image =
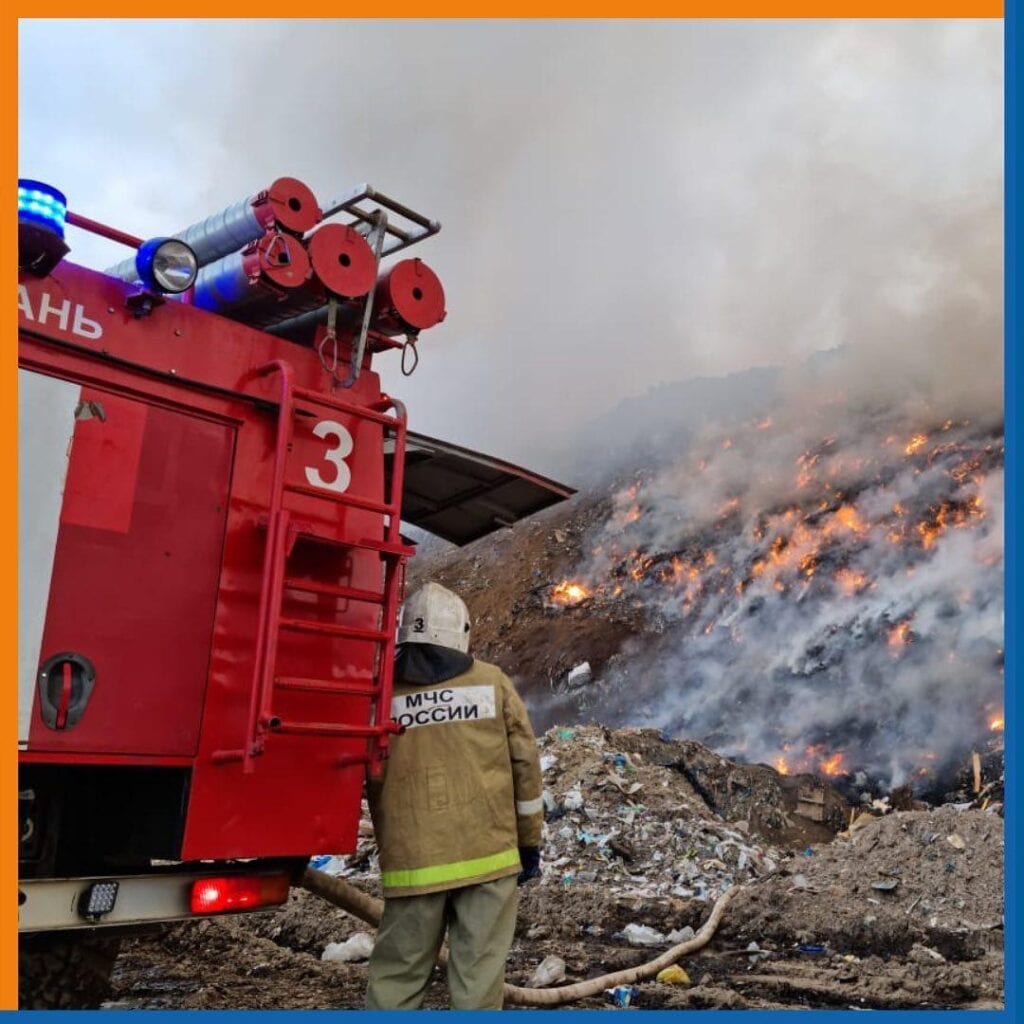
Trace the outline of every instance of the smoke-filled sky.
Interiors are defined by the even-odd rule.
[[[800,360],[819,350],[852,345],[870,388],[925,367],[940,391],[949,385],[998,406],[1001,377],[1002,32],[1001,22],[375,22],[82,22],[22,21],[20,52],[20,172],[61,186],[73,209],[142,235],[169,234],[288,173],[307,180],[323,203],[363,180],[444,222],[443,234],[418,249],[446,283],[449,318],[423,338],[416,377],[403,381],[393,356],[378,361],[387,387],[406,398],[415,428],[554,472],[572,465],[559,455],[597,417],[661,384]],[[124,253],[75,234],[73,258],[101,268]],[[601,429],[631,429],[604,416]]]

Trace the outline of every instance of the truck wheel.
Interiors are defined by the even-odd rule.
[[[21,937],[19,943],[19,1009],[79,1009],[96,1008],[110,996],[112,972],[121,939],[78,934],[47,934]]]

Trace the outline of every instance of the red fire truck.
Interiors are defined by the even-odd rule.
[[[382,390],[376,360],[410,373],[421,334],[445,317],[445,292],[433,270],[405,250],[438,232],[440,225],[364,184],[322,209],[303,182],[284,178],[169,237],[143,240],[68,210],[62,193],[42,182],[19,181],[19,900],[21,1004],[26,1007],[89,1005],[102,998],[119,937],[128,929],[280,904],[311,855],[354,850],[365,774],[378,771],[388,751],[395,623],[413,543],[403,535],[403,522],[462,545],[568,497],[570,489],[509,464],[408,431],[403,403]],[[135,249],[127,261],[101,273],[69,262],[65,228],[70,225]]]

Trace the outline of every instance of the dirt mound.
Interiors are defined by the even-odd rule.
[[[253,919],[225,919],[197,922],[172,928],[159,935],[135,939],[124,945],[113,976],[116,998],[104,1006],[109,1009],[141,1008],[152,1009],[301,1009],[361,1005],[363,993],[357,978],[339,965],[324,963],[310,955],[291,951],[260,935],[252,927]],[[254,915],[265,921],[269,915]]]
[[[812,848],[810,856],[796,856],[773,878],[741,895],[722,932],[741,940],[823,944],[836,951],[857,954],[908,954],[916,944],[924,944],[951,960],[972,960],[1003,948],[1003,821],[996,814],[947,806],[930,811],[896,812],[873,820],[846,840]]]

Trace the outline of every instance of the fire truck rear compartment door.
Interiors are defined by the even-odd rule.
[[[29,736],[29,750],[182,756],[196,751],[207,676],[221,562],[235,431],[231,426],[95,388],[81,388],[49,591],[49,600],[36,669],[57,654],[69,652],[87,659],[96,674],[84,708],[56,720],[63,728],[46,725],[37,686]],[[60,691],[51,680],[51,694]]]
[[[410,431],[407,436],[406,459],[402,501],[402,520],[460,547],[569,498],[575,493],[573,489],[505,461]],[[385,463],[389,472],[392,459],[388,456]]]
[[[18,484],[18,669],[19,675],[18,706],[19,748],[27,745],[48,598],[68,463],[68,455],[80,393],[79,385],[19,368],[18,375],[19,440]]]

